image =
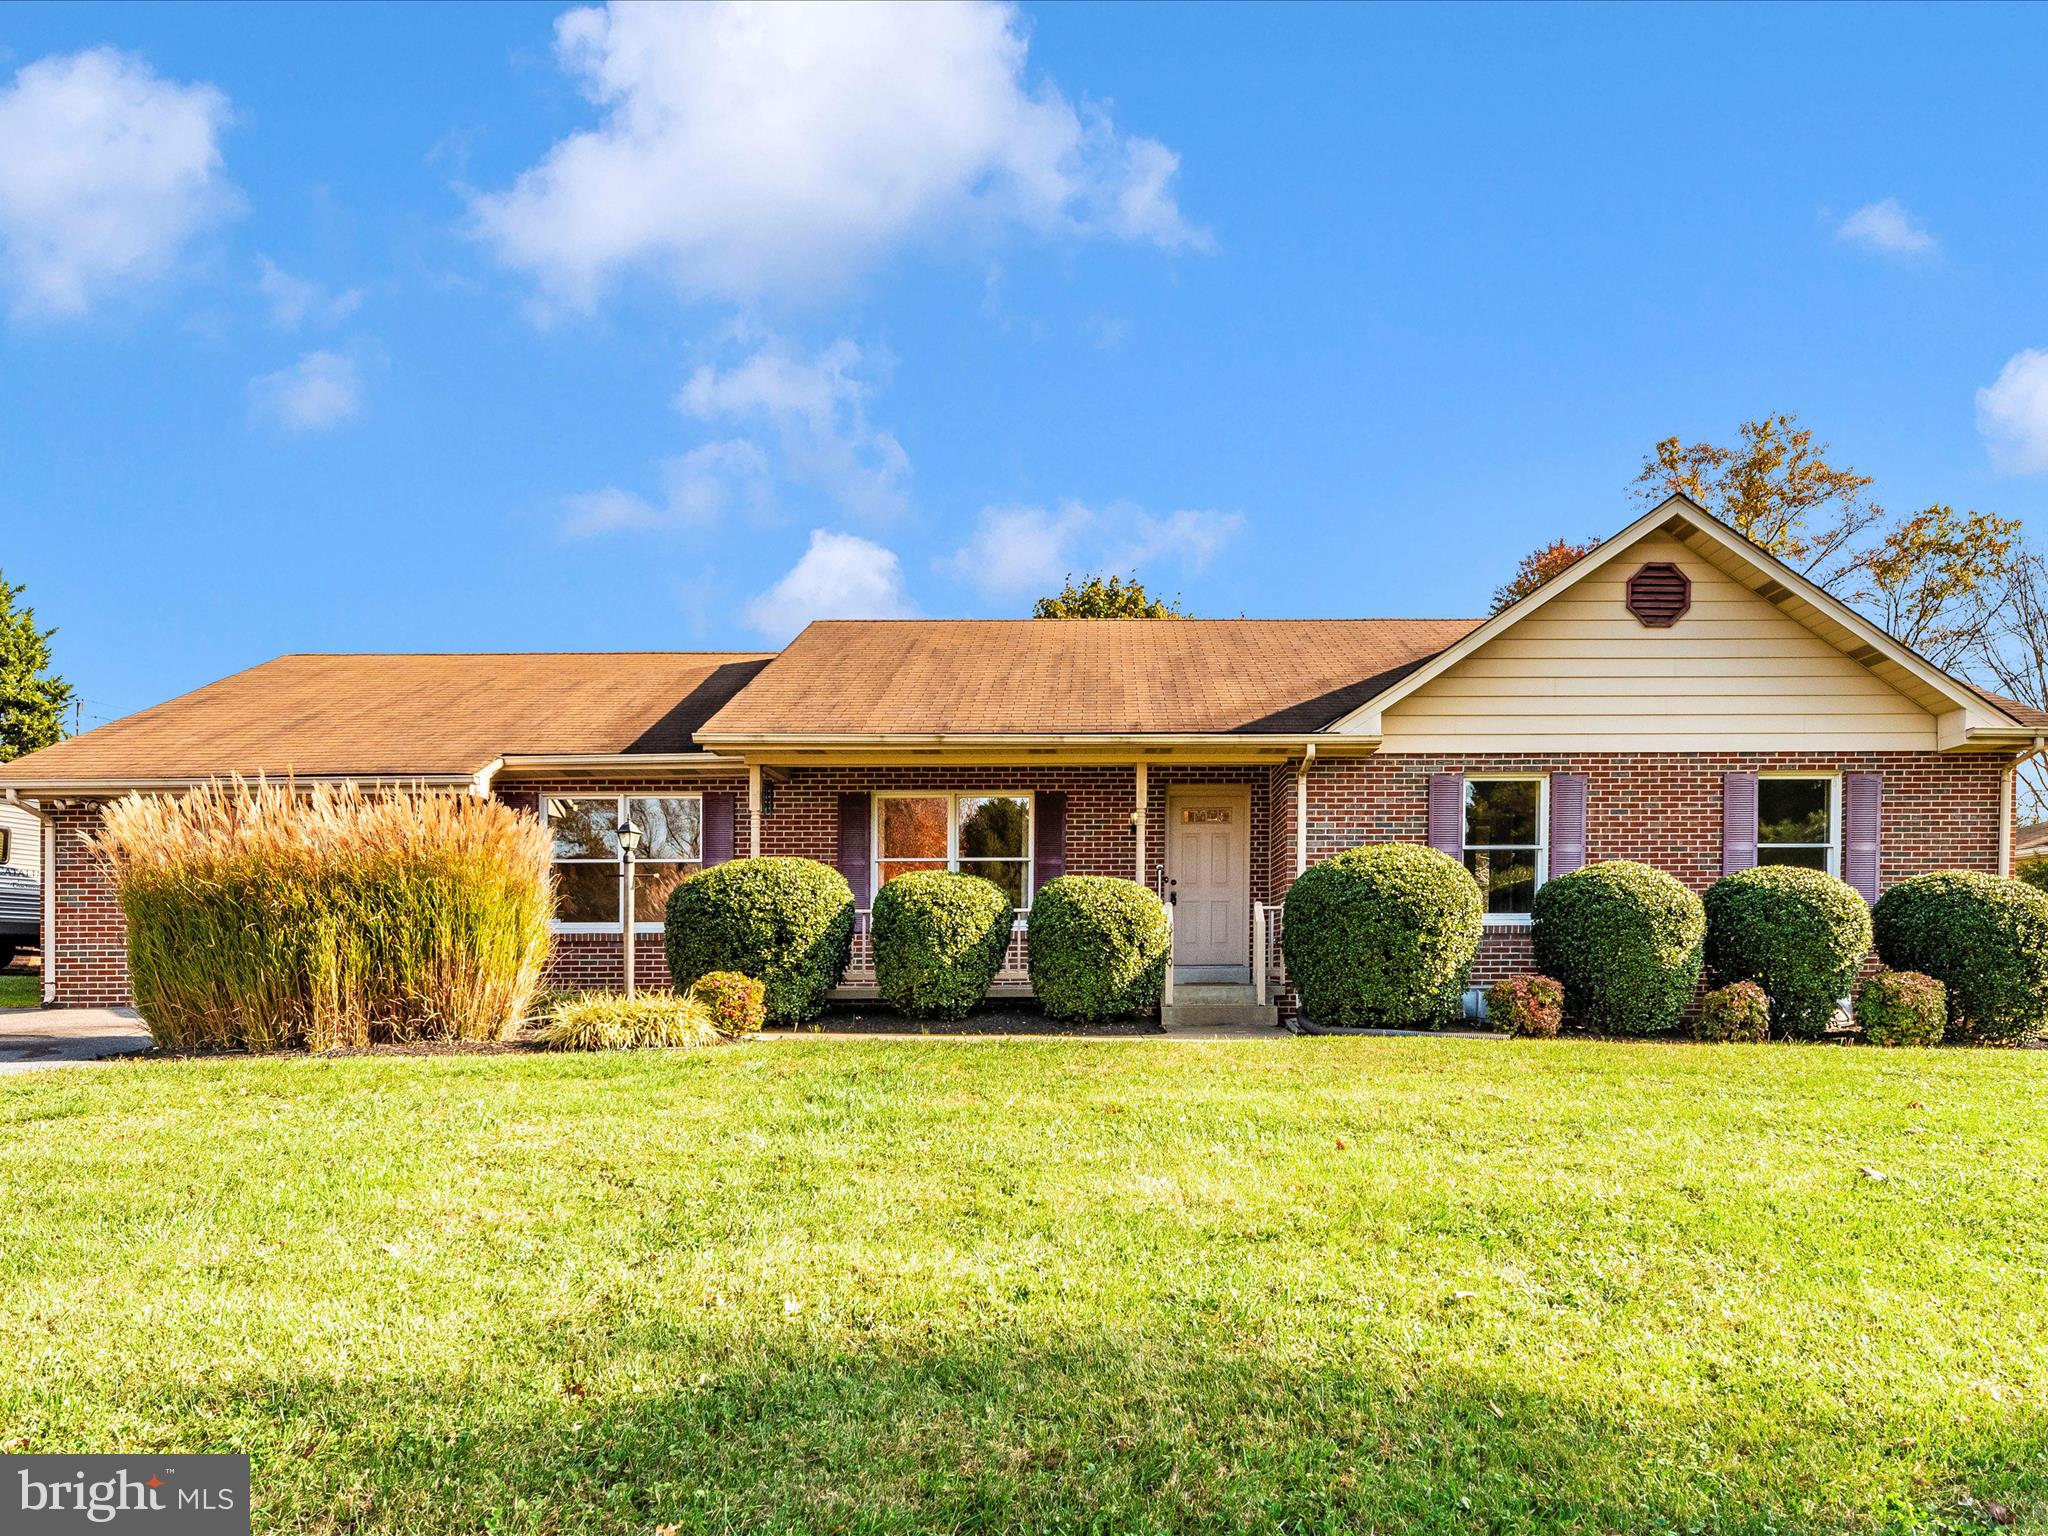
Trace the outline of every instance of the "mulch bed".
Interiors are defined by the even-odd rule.
[[[986,1006],[957,1021],[920,1021],[911,1019],[874,1002],[833,1004],[813,1022],[793,1029],[774,1029],[770,1034],[795,1034],[826,1032],[902,1035],[958,1036],[1025,1034],[1051,1036],[1130,1036],[1162,1033],[1156,1019],[1136,1018],[1086,1025],[1052,1019],[1036,1006],[1023,1003],[1008,1003]]]

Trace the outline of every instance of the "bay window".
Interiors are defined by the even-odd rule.
[[[1757,860],[1760,865],[1798,865],[1834,874],[1839,872],[1839,827],[1835,778],[1824,776],[1760,776],[1757,785]]]
[[[557,892],[555,920],[562,927],[617,929],[623,918],[624,865],[618,842],[618,828],[629,820],[644,836],[634,866],[636,928],[659,930],[668,895],[680,881],[702,866],[702,796],[650,796],[613,794],[600,796],[549,796],[545,804],[552,836]]]
[[[1464,864],[1479,886],[1487,918],[1511,921],[1526,919],[1532,911],[1534,894],[1547,864],[1547,780],[1538,776],[1466,777],[1464,785]]]
[[[1031,852],[1031,795],[938,792],[876,795],[875,888],[904,873],[922,869],[948,870],[989,879],[1005,891],[1015,909],[1024,909],[1029,901]]]

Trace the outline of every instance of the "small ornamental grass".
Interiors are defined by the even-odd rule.
[[[1702,999],[1694,1021],[1694,1035],[1699,1041],[1714,1043],[1767,1041],[1770,1035],[1772,1000],[1763,987],[1753,981],[1742,980],[1708,991]]]
[[[1539,888],[1533,901],[1535,958],[1539,969],[1563,982],[1568,1017],[1599,1033],[1637,1037],[1667,1032],[1677,1027],[1701,974],[1706,921],[1701,899],[1669,875],[1637,862],[1617,860],[1592,864],[1551,879]]]
[[[1441,852],[1414,844],[1392,843],[1350,849],[1309,868],[1289,887],[1284,906],[1283,947],[1287,973],[1300,995],[1303,1012],[1317,1025],[1333,1027],[1426,1027],[1454,1020],[1482,932],[1483,905],[1476,883],[1462,865]]]
[[[1773,1024],[1780,1035],[1811,1039],[1828,1030],[1841,999],[1847,998],[1873,939],[1869,908],[1856,889],[1820,870],[1790,866],[1761,866],[1724,877],[1705,892],[1707,971],[1716,984],[1754,980],[1768,994]]]
[[[878,992],[883,1000],[913,1019],[955,1020],[965,1016],[984,999],[1003,963],[1016,917],[1008,894],[992,882],[976,876],[934,870],[910,872],[888,881],[875,896],[872,911],[872,931]]]
[[[1879,900],[1873,915],[1877,952],[1887,968],[1921,972],[1944,983],[1949,1010],[1948,1037],[1976,1043],[2019,1043],[2048,1033],[2048,896],[2021,881],[1968,871],[1944,871],[1916,876],[1890,887]]]
[[[498,802],[447,793],[373,793],[356,786],[212,784],[175,798],[131,796],[109,807],[94,846],[116,890],[126,923],[131,993],[157,1044],[173,1049],[327,1049],[393,1042],[502,1040],[519,1026],[538,986],[548,949],[552,894],[549,838],[539,823]]]
[[[548,1021],[532,1036],[537,1042],[554,1049],[590,1051],[653,1048],[702,1047],[722,1039],[709,1006],[693,996],[658,992],[627,995],[612,993],[587,993],[561,999],[550,1004]]]
[[[760,981],[736,972],[712,972],[696,979],[686,994],[707,1008],[712,1023],[721,1035],[734,1038],[759,1032],[765,1024],[765,988]]]
[[[1912,971],[1881,972],[1866,983],[1856,1001],[1855,1018],[1868,1045],[1905,1047],[1938,1045],[1944,1037],[1947,1015],[1947,995],[1943,984],[1932,977]]]
[[[1552,1038],[1559,1034],[1563,1019],[1563,987],[1555,979],[1539,975],[1523,975],[1505,979],[1490,986],[1485,993],[1488,1020],[1503,1032],[1515,1037]]]
[[[804,1023],[820,1013],[849,965],[856,910],[852,890],[843,876],[826,865],[800,856],[739,859],[702,870],[681,882],[668,896],[664,932],[667,963],[675,984],[686,989],[712,972],[733,971],[763,982],[767,1021],[783,1025]]]
[[[1029,974],[1033,991],[1049,1017],[1096,1022],[1158,1009],[1171,950],[1171,930],[1165,907],[1149,889],[1135,882],[1108,876],[1068,875],[1051,880],[1036,891],[1027,915]]]

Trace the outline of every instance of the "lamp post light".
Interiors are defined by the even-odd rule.
[[[618,827],[617,838],[621,856],[623,876],[622,928],[625,996],[631,997],[635,991],[635,861],[643,836],[640,829],[627,820]]]

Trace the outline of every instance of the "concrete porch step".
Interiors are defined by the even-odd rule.
[[[1161,1025],[1167,1030],[1225,1025],[1253,1025],[1278,1026],[1278,1012],[1274,1003],[1258,1003],[1256,988],[1248,983],[1175,981],[1172,1001],[1161,1009]]]

